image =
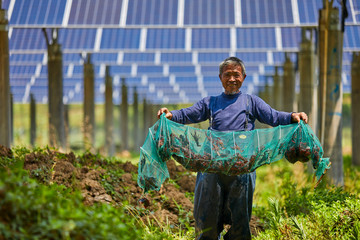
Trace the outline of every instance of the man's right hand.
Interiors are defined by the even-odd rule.
[[[172,114],[167,108],[161,108],[158,112],[157,114],[158,120],[163,113],[167,114],[165,116],[166,118],[171,120],[173,115]]]

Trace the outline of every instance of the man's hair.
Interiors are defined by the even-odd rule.
[[[220,63],[219,68],[219,70],[220,76],[223,72],[224,67],[231,65],[240,66],[242,70],[242,74],[245,75],[246,75],[246,71],[245,66],[243,62],[243,61],[236,57],[228,57]]]

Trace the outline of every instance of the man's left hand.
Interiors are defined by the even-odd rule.
[[[301,119],[302,120],[306,123],[308,122],[308,117],[306,113],[305,112],[301,112],[297,113],[298,112],[293,112],[291,115],[291,122],[294,123],[299,123]]]

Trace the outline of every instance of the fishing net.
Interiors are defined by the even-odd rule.
[[[196,172],[219,173],[230,175],[237,175],[251,172],[263,165],[272,163],[284,158],[293,163],[298,161],[303,162],[311,161],[312,166],[315,170],[314,178],[318,184],[325,173],[330,167],[330,162],[328,158],[322,158],[323,154],[323,150],[318,139],[309,126],[303,122],[264,129],[258,129],[250,131],[234,131],[224,132],[209,130],[199,129],[177,123],[173,121],[166,119],[164,113],[157,122],[150,128],[146,139],[141,149],[138,172],[138,184],[146,192],[150,190],[159,190],[162,184],[169,176],[166,161],[172,158],[189,170]]]

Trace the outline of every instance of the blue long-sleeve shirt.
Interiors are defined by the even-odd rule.
[[[240,93],[233,95],[227,95],[223,93],[217,96],[211,97],[206,97],[196,103],[192,107],[171,111],[173,121],[184,124],[196,123],[204,121],[208,119],[212,116],[212,129],[220,131],[232,131],[245,130],[245,124],[247,116],[246,112],[248,111],[248,119],[247,130],[253,130],[255,126],[255,121],[256,119],[262,123],[265,123],[272,126],[286,125],[291,123],[291,113],[278,111],[270,107],[269,105],[256,95],[251,95]],[[210,99],[212,103],[210,108]]]

